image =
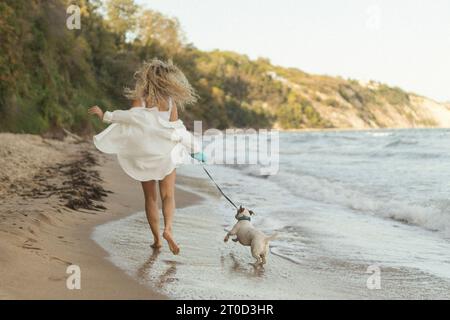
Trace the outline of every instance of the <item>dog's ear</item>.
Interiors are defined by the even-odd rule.
[[[244,211],[245,209],[241,206],[240,206],[237,212],[240,213]]]
[[[249,210],[250,215],[255,215],[255,213],[251,210]]]

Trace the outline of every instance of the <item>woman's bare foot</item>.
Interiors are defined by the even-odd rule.
[[[152,247],[154,249],[161,249],[162,245],[160,237],[159,239],[157,239],[153,240],[153,244],[149,246]]]
[[[174,240],[171,233],[167,231],[164,231],[163,236],[163,237],[168,243],[169,247],[171,251],[174,255],[178,255],[180,251],[180,249],[177,244]]]
[[[151,248],[156,249],[160,249],[162,246],[161,241],[154,241],[154,242],[151,246]]]

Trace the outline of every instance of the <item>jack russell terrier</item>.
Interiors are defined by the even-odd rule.
[[[276,234],[269,236],[267,236],[262,232],[253,227],[251,223],[251,216],[254,215],[254,212],[240,206],[236,213],[235,217],[238,221],[233,227],[231,231],[228,232],[224,239],[224,243],[228,241],[230,236],[236,236],[236,238],[232,239],[235,242],[239,241],[242,245],[247,246],[251,246],[251,252],[252,256],[256,259],[256,264],[265,264],[268,253],[269,247],[269,241],[273,240],[276,236]]]

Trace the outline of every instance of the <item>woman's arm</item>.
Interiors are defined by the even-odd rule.
[[[106,123],[124,123],[128,124],[134,122],[133,115],[132,113],[126,110],[116,110],[112,112],[109,111],[103,112],[100,107],[96,106],[92,106],[88,111],[89,114],[91,114],[95,115],[101,120]]]

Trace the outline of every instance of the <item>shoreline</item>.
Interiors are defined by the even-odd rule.
[[[43,144],[41,149],[52,148],[56,156],[48,158],[48,164],[66,163],[71,159],[78,159],[80,152],[87,151],[95,155],[99,163],[91,168],[94,172],[98,172],[102,187],[110,192],[103,201],[93,201],[99,207],[107,207],[103,210],[79,208],[75,210],[68,208],[63,201],[54,194],[46,195],[36,188],[32,189],[35,181],[29,178],[18,181],[12,181],[11,185],[18,186],[19,192],[0,193],[0,264],[2,271],[0,278],[0,299],[166,299],[169,298],[139,283],[120,269],[107,259],[108,255],[91,237],[92,233],[96,226],[128,216],[144,209],[143,194],[140,185],[123,173],[114,156],[104,155],[96,151],[89,142],[59,141],[43,139],[37,136],[4,134],[2,138],[4,142],[11,137],[30,141],[31,145]],[[66,272],[68,265],[79,265],[81,272],[81,290],[68,290],[65,282],[69,276]],[[201,200],[199,196],[177,188],[177,207],[180,208],[195,204]],[[36,173],[47,169],[41,164],[28,173],[32,177]],[[24,196],[21,190],[33,189],[33,195]],[[165,244],[162,250],[169,250]],[[1,179],[9,182],[8,177]],[[11,154],[12,158],[18,154]]]
[[[392,131],[415,130],[441,130],[450,129],[450,127],[390,127],[388,128],[315,128],[293,129],[271,129],[273,130],[277,130],[280,132],[336,132],[367,132],[388,131]]]
[[[400,127],[378,128],[310,128],[288,129],[283,129],[274,127],[272,128],[261,128],[270,132],[276,131],[280,133],[296,133],[327,132],[369,132],[392,131],[396,131],[419,130],[450,130],[450,127]],[[252,128],[227,128],[229,129],[219,130],[222,134],[225,134],[227,130],[237,130],[232,133],[238,135],[245,134],[247,130],[252,130]]]

